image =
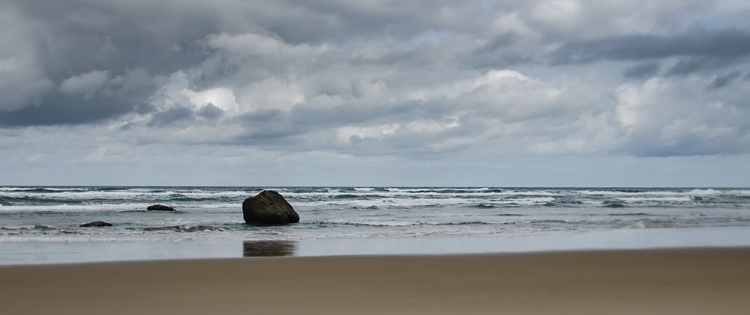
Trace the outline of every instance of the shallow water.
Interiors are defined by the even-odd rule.
[[[617,230],[593,232],[559,232],[517,236],[471,237],[337,239],[213,241],[141,241],[119,242],[0,242],[0,265],[67,263],[172,259],[239,258],[246,257],[291,256],[303,257],[318,256],[393,255],[473,254],[555,251],[666,248],[703,247],[750,247],[750,227],[713,227],[709,228],[683,228]]]

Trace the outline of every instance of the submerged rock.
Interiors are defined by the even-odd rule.
[[[159,204],[155,204],[155,205],[148,206],[147,209],[149,211],[174,211],[176,210],[172,207],[167,206]]]
[[[245,199],[242,205],[243,213],[243,217],[246,223],[250,224],[273,225],[282,225],[299,222],[299,216],[290,204],[286,201],[282,195],[275,191],[271,190],[265,190],[255,196]]]
[[[112,224],[107,222],[101,221],[92,221],[94,222],[85,223],[78,226],[81,227],[104,227],[113,226]]]

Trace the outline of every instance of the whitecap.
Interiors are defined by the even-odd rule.
[[[722,194],[722,192],[718,190],[712,189],[694,189],[689,192],[690,195],[717,195]]]

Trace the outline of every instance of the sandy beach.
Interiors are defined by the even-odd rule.
[[[267,258],[128,262],[0,267],[0,302],[3,314],[361,314],[744,314],[750,311],[750,248],[700,248],[696,249],[678,249],[430,256],[376,256]]]

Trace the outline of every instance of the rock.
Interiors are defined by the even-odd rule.
[[[242,205],[244,221],[248,224],[275,225],[281,225],[299,222],[299,216],[290,204],[286,201],[282,195],[275,191],[271,190],[264,190],[255,196],[245,199]]]
[[[81,227],[105,227],[112,226],[112,224],[107,222],[101,221],[92,221],[94,222],[85,223],[78,226]]]
[[[147,207],[147,210],[150,211],[174,211],[176,210],[172,207],[167,206],[159,204],[155,204],[157,205],[152,205]]]

